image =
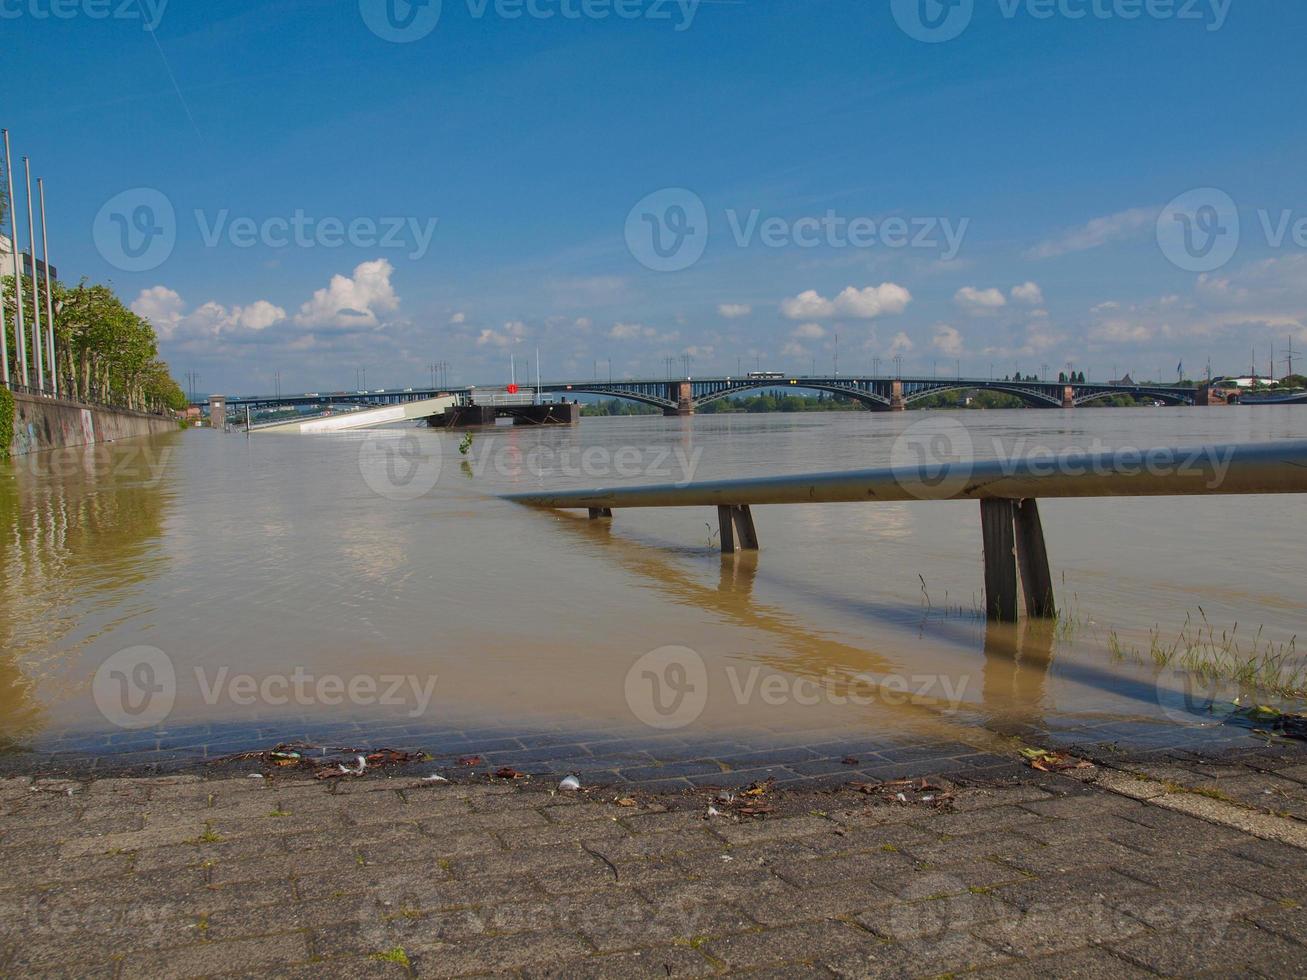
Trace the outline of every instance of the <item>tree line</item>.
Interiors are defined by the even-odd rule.
[[[60,395],[78,400],[100,402],[143,411],[181,410],[187,402],[184,392],[172,377],[167,364],[159,359],[157,338],[151,324],[125,306],[109,286],[82,281],[74,288],[53,279],[50,284],[54,318],[56,369]],[[11,274],[0,280],[4,290],[5,338],[9,352],[11,380],[19,377],[15,328],[17,304],[14,278]],[[31,346],[34,300],[40,304],[43,335],[46,329],[43,279],[39,289],[31,276],[23,275],[24,317],[29,364],[33,364]]]

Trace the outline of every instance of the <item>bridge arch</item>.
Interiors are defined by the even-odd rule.
[[[1062,408],[1061,399],[1041,390],[1022,386],[1018,383],[1005,384],[992,382],[980,384],[973,382],[961,381],[915,390],[905,396],[905,404],[909,405],[935,395],[953,391],[975,390],[986,391],[996,391],[1015,396],[1028,405],[1039,408]]]
[[[677,406],[675,401],[642,391],[618,387],[615,382],[611,387],[604,384],[589,385],[579,384],[572,384],[562,388],[550,386],[545,389],[553,393],[562,395],[575,394],[585,394],[631,401],[662,409],[675,409]]]
[[[699,396],[694,399],[695,408],[714,402],[726,399],[736,394],[752,391],[765,390],[789,391],[795,390],[818,391],[841,395],[857,401],[873,411],[888,411],[890,407],[890,399],[873,391],[849,386],[797,380],[792,385],[787,379],[783,383],[778,379],[733,383],[728,387]]]
[[[1114,389],[1096,390],[1081,394],[1077,394],[1074,401],[1077,406],[1087,405],[1104,398],[1125,394],[1137,398],[1155,399],[1163,402],[1168,405],[1185,406],[1193,404],[1194,394],[1192,390],[1184,394],[1161,390],[1120,388]]]

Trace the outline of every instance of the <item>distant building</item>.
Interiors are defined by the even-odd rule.
[[[1109,381],[1108,384],[1118,386],[1136,386],[1137,384],[1128,373],[1118,380]]]
[[[11,257],[13,250],[12,241],[7,237],[0,234],[0,275],[12,274]],[[26,251],[21,253],[20,260],[24,275],[30,278],[33,274],[33,257]],[[36,259],[36,270],[43,283],[47,273],[46,265],[40,259]],[[58,267],[50,267],[49,272],[51,279],[58,280]]]
[[[1266,387],[1278,386],[1278,381],[1272,378],[1251,375],[1231,378],[1220,378],[1214,379],[1213,384],[1229,387],[1245,388]]]

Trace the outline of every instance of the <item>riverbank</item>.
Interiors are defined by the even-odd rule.
[[[112,442],[177,430],[178,422],[172,417],[17,392],[13,392],[13,419],[9,455],[15,457],[46,451]]]
[[[430,782],[431,766],[319,780],[278,774],[74,780],[0,780],[0,846],[7,874],[0,887],[0,971],[10,975],[359,975],[670,976],[776,970],[788,976],[916,976],[976,970],[987,976],[1132,976],[1229,971],[1291,976],[1307,967],[1306,753],[1290,745],[1208,759],[1159,753],[1044,773],[1013,757],[1005,772],[896,782],[854,781],[840,787],[756,785],[663,792],[595,787],[560,792],[555,778],[469,776]],[[1255,804],[1274,797],[1277,814]]]

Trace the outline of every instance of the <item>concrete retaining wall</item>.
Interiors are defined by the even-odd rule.
[[[15,392],[14,435],[10,453],[15,456],[68,447],[123,440],[177,429],[178,423],[171,418],[124,410],[103,408],[60,399],[43,398]]]

